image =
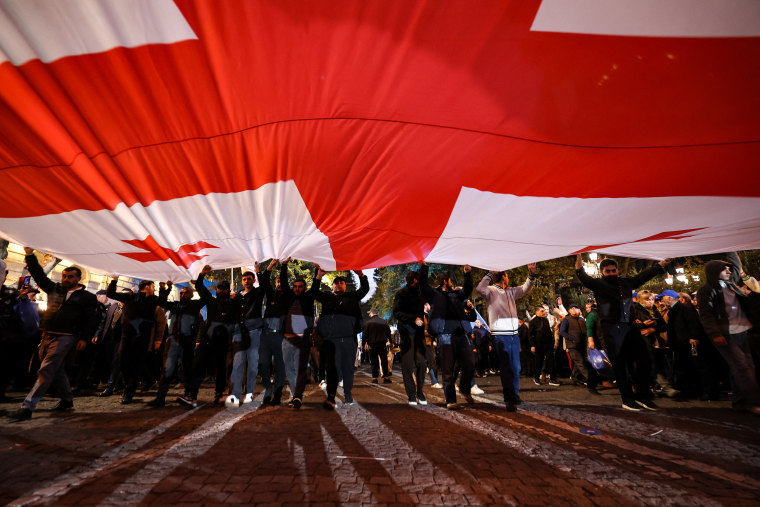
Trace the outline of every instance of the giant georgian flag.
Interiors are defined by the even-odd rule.
[[[654,258],[760,247],[760,3],[755,0],[326,0],[322,1],[0,0],[0,235],[96,269],[153,279],[188,279],[207,263],[219,268],[290,256],[315,261],[327,268],[365,268],[424,259],[498,269],[587,250]]]

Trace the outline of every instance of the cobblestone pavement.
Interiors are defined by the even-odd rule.
[[[80,397],[75,400],[76,411],[58,415],[50,411],[56,400],[44,399],[32,420],[16,424],[0,417],[0,503],[14,505],[67,504],[144,504],[207,505],[235,503],[284,505],[384,504],[511,505],[760,505],[760,418],[731,410],[729,402],[678,402],[662,398],[658,412],[629,412],[621,409],[616,391],[609,389],[597,397],[570,385],[544,389],[523,378],[521,397],[525,400],[516,414],[505,412],[498,376],[477,379],[486,393],[459,411],[446,411],[441,391],[427,387],[429,406],[408,406],[399,372],[394,371],[393,384],[371,384],[365,367],[356,373],[355,404],[327,412],[320,407],[325,395],[314,385],[309,386],[302,410],[260,406],[260,399],[234,410],[210,406],[211,391],[201,390],[202,405],[191,411],[172,403],[160,410],[145,406],[151,395],[129,406],[119,405],[119,398]],[[3,405],[4,410],[11,411],[18,405]],[[9,393],[21,400],[25,393]]]

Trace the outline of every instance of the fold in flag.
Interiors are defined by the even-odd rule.
[[[188,280],[207,263],[219,268],[290,256],[317,262],[327,269],[357,269],[422,260],[500,269],[589,250],[629,256],[657,258],[760,247],[760,93],[760,4],[755,0],[511,0],[473,4],[463,0],[358,2],[350,0],[210,2],[178,0],[0,0],[0,236],[100,270],[151,279]]]

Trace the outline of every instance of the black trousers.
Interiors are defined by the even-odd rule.
[[[387,378],[391,376],[391,372],[389,370],[387,360],[388,355],[386,345],[385,343],[378,343],[376,344],[370,344],[369,356],[371,364],[372,374],[372,378],[378,378],[381,370],[383,378]]]
[[[197,349],[194,357],[192,369],[192,381],[189,386],[186,386],[186,393],[193,398],[197,398],[198,392],[207,370],[210,365],[215,376],[215,392],[216,396],[221,396],[224,392],[227,386],[227,364],[229,344],[227,339],[217,340],[204,339]]]
[[[456,396],[454,368],[456,362],[461,369],[461,374],[459,386],[462,394],[470,394],[471,386],[475,365],[475,356],[471,346],[470,340],[462,333],[455,333],[451,335],[451,340],[450,344],[442,344],[440,338],[438,347],[443,384],[446,401],[448,403],[456,403]]]
[[[608,354],[614,370],[619,390],[623,399],[633,399],[637,397],[650,400],[653,396],[649,386],[651,373],[651,365],[649,353],[639,331],[624,322],[612,325],[603,325],[603,333]],[[634,396],[634,387],[636,392]]]
[[[134,395],[136,390],[139,375],[147,354],[147,350],[150,339],[149,334],[137,334],[122,337],[122,345],[120,365],[125,385],[124,395],[130,397]]]
[[[534,377],[537,378],[541,375],[542,368],[544,364],[544,359],[546,362],[546,370],[548,373],[551,380],[556,380],[556,372],[553,342],[545,344],[536,344],[535,349],[535,360]]]

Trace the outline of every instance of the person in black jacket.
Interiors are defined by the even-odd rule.
[[[73,406],[73,396],[64,366],[65,358],[74,345],[78,351],[84,349],[87,340],[91,339],[94,334],[97,323],[97,300],[94,294],[88,292],[80,282],[82,273],[77,266],[68,267],[63,270],[60,283],[53,282],[45,274],[31,248],[25,247],[25,260],[30,273],[37,285],[48,294],[48,306],[42,318],[40,327],[43,335],[39,348],[41,363],[34,386],[28,394],[19,410],[10,414],[10,418],[18,421],[30,419],[39,401],[52,385],[61,398],[53,410],[60,411],[71,410]]]
[[[187,389],[192,381],[192,367],[194,358],[196,341],[201,322],[200,310],[207,304],[202,300],[193,300],[194,289],[188,286],[182,288],[179,292],[179,301],[168,302],[167,299],[172,287],[172,282],[167,280],[166,284],[160,284],[158,305],[169,311],[169,334],[164,355],[165,359],[157,392],[156,398],[147,404],[156,408],[165,406],[165,398],[180,358],[182,359],[184,374],[185,396],[189,395]]]
[[[319,331],[323,338],[319,359],[324,362],[326,370],[326,399],[322,406],[329,410],[335,409],[335,396],[339,382],[338,371],[342,374],[345,405],[353,404],[352,392],[355,359],[358,342],[356,337],[361,330],[361,315],[360,302],[369,291],[369,284],[366,276],[359,270],[354,272],[360,277],[360,290],[350,293],[346,293],[346,279],[340,275],[334,279],[331,293],[323,292],[318,290],[314,292],[317,301],[323,305],[319,323]],[[316,265],[318,271],[315,280],[317,287],[326,272]]]
[[[662,292],[662,302],[669,307],[667,326],[667,333],[669,345],[674,355],[674,374],[675,386],[687,397],[698,397],[704,401],[719,399],[719,383],[717,379],[717,373],[713,367],[713,358],[717,358],[717,352],[711,341],[706,338],[697,309],[691,303],[681,299],[681,295],[670,289]]]
[[[260,277],[260,281],[266,292],[266,304],[264,316],[264,326],[260,342],[259,357],[259,370],[264,390],[264,398],[262,404],[276,406],[280,404],[286,376],[283,355],[283,338],[285,320],[288,310],[285,299],[284,287],[287,283],[287,263],[280,264],[280,271],[275,280],[275,287],[271,286],[270,271],[280,262],[276,259],[271,261],[264,276]],[[274,363],[274,383],[272,383],[271,374]]]
[[[398,331],[401,337],[400,354],[403,381],[409,404],[415,406],[418,402],[423,405],[427,404],[423,389],[427,364],[426,357],[426,343],[424,334],[425,302],[421,292],[421,280],[423,276],[427,277],[427,266],[423,266],[421,272],[409,271],[406,275],[406,285],[396,292],[393,303],[393,316],[398,323]]]
[[[248,271],[242,273],[241,278],[243,289],[235,298],[242,307],[240,325],[234,330],[232,343],[233,353],[232,371],[230,376],[231,393],[225,402],[226,407],[240,406],[241,400],[244,404],[253,402],[254,390],[260,362],[259,358],[260,346],[264,323],[262,313],[263,300],[266,293],[266,287],[262,282],[258,287],[254,287],[254,283],[258,269],[258,262],[255,262],[254,272]],[[274,267],[274,263],[270,263],[264,276],[268,279],[270,272]],[[243,391],[243,383],[245,373],[245,391]]]
[[[319,287],[319,280],[314,279],[310,290],[306,291],[306,281],[302,278],[296,278],[290,288],[287,278],[287,265],[290,259],[283,261],[283,269],[281,273],[283,301],[283,306],[286,310],[282,346],[282,354],[285,367],[285,371],[293,396],[287,406],[298,409],[302,406],[303,395],[308,377],[307,367],[311,345],[311,334],[314,324],[314,303]]]
[[[159,298],[155,294],[155,286],[153,281],[143,280],[138,284],[138,294],[116,292],[119,275],[113,275],[107,290],[107,298],[123,302],[122,344],[120,365],[125,384],[125,388],[121,403],[126,404],[132,403],[138,381],[139,369],[146,356],[150,342]]]
[[[372,308],[368,311],[369,319],[365,324],[362,336],[365,348],[369,353],[372,371],[373,383],[377,384],[381,371],[384,383],[391,383],[391,373],[388,368],[387,355],[387,345],[391,338],[391,332],[388,323],[379,317],[377,308]]]
[[[651,366],[646,348],[637,329],[632,326],[631,320],[632,292],[637,288],[659,274],[664,274],[664,266],[669,263],[668,258],[632,277],[619,277],[617,263],[612,259],[605,259],[599,264],[603,276],[599,279],[590,276],[584,271],[582,256],[578,254],[576,260],[576,275],[583,285],[594,292],[606,349],[614,370],[621,395],[623,409],[640,411],[642,407],[651,410],[656,410],[656,406],[652,401],[653,396],[649,386],[649,375]],[[634,376],[636,391],[635,395],[629,378],[629,374]]]
[[[555,344],[553,331],[547,316],[548,312],[544,306],[537,306],[535,316],[530,322],[529,327],[529,340],[531,353],[534,355],[534,384],[541,385],[540,375],[545,362],[546,371],[549,373],[549,385],[555,386],[559,386],[556,376],[556,369],[554,361],[554,351],[557,345]]]
[[[731,373],[731,382],[733,397],[732,401],[734,408],[760,415],[760,389],[755,374],[755,370],[747,334],[750,329],[757,325],[757,316],[753,311],[751,298],[760,297],[756,292],[746,295],[737,285],[730,281],[732,265],[724,261],[714,260],[705,264],[705,283],[697,292],[700,317],[706,336],[711,340],[728,365]]]
[[[431,287],[428,282],[428,265],[421,261],[420,284],[423,297],[431,304],[431,315],[429,325],[432,334],[437,335],[439,355],[446,401],[448,410],[457,410],[454,370],[455,361],[461,366],[460,392],[468,403],[475,403],[470,393],[475,364],[475,358],[470,341],[465,331],[464,322],[475,320],[474,310],[468,315],[465,309],[465,303],[469,298],[473,289],[471,270],[469,265],[464,266],[464,282],[461,289],[455,290],[449,273],[439,273],[436,278],[436,288]]]
[[[188,407],[197,407],[197,395],[209,362],[212,363],[216,378],[214,404],[218,405],[224,402],[224,391],[227,385],[227,357],[230,345],[241,318],[241,308],[240,303],[231,297],[230,283],[224,279],[216,284],[216,296],[215,298],[204,284],[205,275],[213,270],[207,264],[201,271],[196,281],[195,286],[201,301],[207,306],[207,320],[200,333],[200,343],[196,351],[192,368],[192,381],[187,389],[187,395],[177,400]]]

